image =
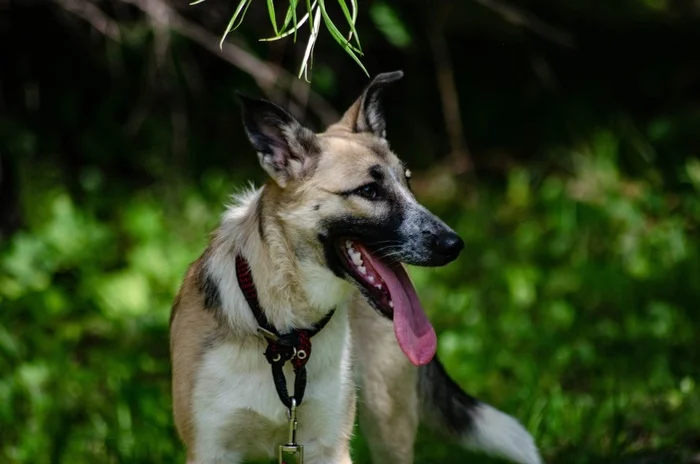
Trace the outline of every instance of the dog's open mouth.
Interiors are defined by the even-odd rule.
[[[386,317],[393,320],[395,335],[403,352],[414,365],[424,365],[430,362],[434,356],[437,346],[436,334],[422,307],[412,283],[401,263],[381,258],[356,241],[345,238],[336,245],[343,266],[351,277],[362,287],[365,295],[376,309]]]

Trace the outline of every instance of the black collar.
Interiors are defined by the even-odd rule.
[[[277,330],[269,321],[261,309],[249,264],[241,255],[236,255],[236,274],[239,285],[259,326],[258,331],[266,338],[268,345],[264,355],[271,365],[273,378],[278,395],[282,403],[288,408],[292,408],[292,397],[296,402],[297,407],[302,402],[306,385],[306,365],[311,353],[311,338],[323,329],[334,314],[334,310],[330,311],[325,317],[309,329],[297,329],[285,334],[280,334]],[[287,361],[291,361],[295,372],[295,388],[294,395],[290,397],[286,385],[286,381],[282,368]]]

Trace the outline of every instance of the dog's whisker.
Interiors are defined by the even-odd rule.
[[[393,259],[397,256],[401,254],[401,250],[394,250],[383,254],[380,259],[386,260],[387,259],[391,259],[395,262],[399,260]]]
[[[378,248],[375,250],[374,251],[375,254],[379,254],[386,250],[390,250],[398,248],[397,247],[397,245],[389,245],[382,247]]]

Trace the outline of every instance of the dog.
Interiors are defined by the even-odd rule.
[[[173,306],[170,324],[170,343],[174,418],[179,435],[186,445],[188,464],[233,464],[252,459],[276,459],[279,445],[290,444],[291,414],[295,415],[293,444],[303,445],[304,463],[351,464],[350,443],[358,408],[360,425],[375,463],[411,464],[418,425],[422,419],[467,447],[525,464],[542,462],[533,438],[515,419],[463,392],[450,378],[436,357],[436,334],[424,312],[403,265],[442,266],[456,260],[464,245],[462,239],[448,226],[417,202],[410,188],[410,172],[388,146],[381,93],[404,75],[401,71],[376,75],[340,120],[321,133],[314,133],[273,102],[241,95],[244,129],[270,181],[233,198],[203,254],[189,267]],[[356,402],[356,387],[362,398]]]

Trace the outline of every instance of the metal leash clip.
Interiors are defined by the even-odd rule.
[[[261,327],[258,327],[257,330],[261,335],[268,340],[275,342],[279,340],[278,336],[272,332]]]
[[[296,444],[297,416],[297,404],[295,398],[291,397],[291,406],[288,413],[289,417],[289,428],[288,443],[284,445],[280,445],[278,451],[278,464],[303,464],[303,445]]]

